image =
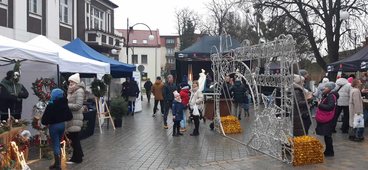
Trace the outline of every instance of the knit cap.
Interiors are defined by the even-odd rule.
[[[77,73],[72,75],[71,75],[68,80],[71,81],[72,81],[78,84],[80,83],[80,77],[79,73]]]

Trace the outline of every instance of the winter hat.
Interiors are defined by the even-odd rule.
[[[80,83],[80,77],[79,73],[77,73],[72,75],[71,75],[68,80],[71,81],[72,81],[78,84]]]
[[[329,82],[329,79],[325,77],[325,78],[322,79],[322,83],[326,83]]]
[[[189,89],[189,87],[190,86],[186,85],[181,88],[182,89]]]
[[[159,76],[155,79],[157,80],[161,80],[161,77]]]
[[[181,101],[180,94],[176,91],[173,92],[173,93],[176,101],[180,102]]]
[[[50,102],[48,103],[53,103],[54,101],[58,99],[63,98],[64,94],[64,91],[59,88],[56,88],[52,90],[51,95]]]
[[[347,79],[350,84],[352,84],[352,83],[354,79],[353,77],[350,77]]]
[[[304,82],[305,78],[304,77],[300,75],[294,74],[294,83],[298,84],[302,84],[300,83]]]
[[[299,72],[300,75],[304,77],[304,76],[308,74],[308,71],[307,71],[303,69],[302,68]]]
[[[334,82],[327,82],[324,87],[327,88],[329,88],[331,90],[335,89],[336,85]]]

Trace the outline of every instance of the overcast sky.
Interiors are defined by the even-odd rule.
[[[129,24],[130,26],[136,23],[145,23],[153,30],[159,29],[161,35],[168,35],[177,34],[176,28],[175,9],[179,9],[187,7],[196,11],[200,14],[206,12],[205,4],[211,0],[110,0],[119,6],[119,8],[115,9],[115,29],[120,28],[126,29],[127,25],[127,18],[129,18]],[[134,29],[146,29],[146,27],[137,25]]]

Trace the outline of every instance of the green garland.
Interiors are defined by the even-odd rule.
[[[106,85],[110,85],[112,78],[113,77],[109,74],[105,74],[102,78],[103,78],[103,80]]]
[[[96,79],[91,83],[91,89],[93,94],[97,97],[101,97],[105,95],[107,90],[105,83],[103,81]]]

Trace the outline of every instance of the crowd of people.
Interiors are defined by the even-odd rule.
[[[310,116],[314,115],[317,124],[316,129],[316,134],[324,137],[325,147],[324,156],[334,156],[332,133],[337,133],[336,127],[340,119],[342,123],[340,129],[342,134],[347,134],[347,139],[356,142],[360,142],[364,140],[364,122],[367,122],[368,114],[368,107],[364,106],[363,97],[368,95],[368,90],[367,73],[365,73],[359,79],[354,75],[341,74],[335,82],[331,81],[326,77],[323,78],[314,92],[311,91],[312,88],[305,88],[308,84],[309,78],[309,74],[304,72],[304,74],[294,75],[294,88],[295,96],[293,121],[294,125],[293,130],[293,135],[296,136],[308,135],[312,120]]]

